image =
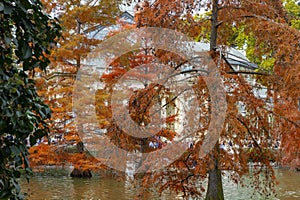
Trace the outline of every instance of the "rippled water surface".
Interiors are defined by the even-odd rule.
[[[29,184],[24,180],[21,181],[23,191],[28,193],[28,199],[37,200],[41,199],[54,200],[79,200],[83,199],[94,200],[98,199],[105,200],[129,200],[134,199],[136,191],[130,184],[107,178],[103,179],[96,177],[88,179],[75,179],[63,175],[59,176],[36,176],[31,178]],[[276,171],[277,178],[280,183],[278,187],[278,196],[269,199],[292,200],[300,200],[300,172],[294,172],[280,169]],[[229,182],[224,178],[224,187],[225,199],[234,200],[248,200],[253,192],[253,190],[246,188],[242,188]],[[175,195],[169,195],[168,194],[156,199],[177,199]],[[256,196],[254,199],[258,199]]]

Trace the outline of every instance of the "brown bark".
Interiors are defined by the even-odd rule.
[[[210,50],[215,50],[217,45],[217,37],[218,21],[218,0],[213,0],[212,9],[211,27],[211,31],[210,46]]]
[[[74,168],[70,175],[71,177],[82,178],[91,178],[92,176],[91,170],[84,170],[76,168]]]
[[[222,178],[221,171],[219,167],[219,153],[220,155],[219,143],[217,142],[211,155],[211,168],[209,171],[208,183],[208,187],[205,200],[224,200],[224,197],[222,183]]]
[[[77,24],[77,34],[81,34],[81,24],[82,24],[78,18],[76,18]],[[80,55],[77,55],[76,62],[77,69],[78,71],[81,65],[81,59]],[[77,45],[79,45],[78,48],[80,48],[80,44]]]
[[[222,181],[221,171],[219,167],[219,158],[220,154],[219,143],[217,142],[210,156],[211,158],[210,164],[211,168],[209,171],[208,182],[208,186],[205,200],[224,200],[224,196],[223,192]],[[212,10],[211,29],[210,50],[215,52],[217,45],[217,39],[218,19],[218,0],[213,0],[212,5]]]

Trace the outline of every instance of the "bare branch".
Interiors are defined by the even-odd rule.
[[[226,73],[231,74],[246,74],[259,75],[266,76],[270,76],[270,74],[261,72],[257,72],[251,71],[239,70],[241,71],[230,71]]]
[[[252,141],[253,140],[255,147],[258,147],[262,153],[262,150],[260,146],[254,137],[247,124],[238,117],[235,118],[244,126],[251,137]]]

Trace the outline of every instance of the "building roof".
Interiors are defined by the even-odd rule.
[[[259,67],[255,64],[250,62],[247,58],[242,51],[236,49],[231,47],[226,47],[224,52],[223,52],[228,62],[233,66],[237,66],[242,67],[249,70],[254,70],[258,68]],[[121,25],[115,24],[117,25],[105,26],[99,25],[92,30],[85,33],[87,34],[89,38],[92,38],[102,40],[107,36],[110,31],[119,29]],[[134,24],[134,16],[128,12],[126,11],[124,12],[123,12],[119,18],[120,21],[130,24]],[[209,51],[210,48],[209,43],[201,42],[200,42],[195,46],[198,47],[201,45],[201,51]]]
[[[90,38],[102,40],[107,36],[109,32],[113,30],[118,30],[116,29],[120,28],[120,25],[116,24],[115,25],[107,26],[100,25],[96,26],[91,30],[86,31],[85,33],[87,34],[88,38]],[[134,24],[134,18],[129,12],[125,11],[120,15],[119,20],[125,23],[130,24]]]

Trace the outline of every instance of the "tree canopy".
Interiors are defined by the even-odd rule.
[[[21,175],[21,170],[23,167],[28,174],[30,170],[27,146],[36,144],[37,140],[47,135],[49,130],[46,121],[50,116],[50,110],[48,107],[36,93],[35,83],[31,77],[35,72],[36,69],[45,70],[49,63],[48,56],[50,52],[51,45],[54,44],[60,32],[60,28],[57,21],[44,13],[42,9],[42,5],[40,1],[0,1],[0,53],[1,51],[0,61],[0,142],[0,198],[22,199],[23,197],[20,191],[20,187],[17,180]]]
[[[88,144],[97,146],[96,150],[105,152],[111,143],[118,148],[130,153],[137,151],[144,154],[139,160],[136,172],[145,172],[145,168],[163,163],[154,158],[167,148],[173,156],[179,149],[168,149],[182,135],[176,128],[176,123],[184,123],[189,120],[196,120],[199,125],[196,131],[190,131],[192,145],[174,160],[161,170],[135,174],[136,182],[140,187],[139,198],[148,198],[149,188],[154,187],[160,192],[171,191],[181,194],[185,198],[193,197],[211,199],[224,199],[221,177],[226,174],[233,181],[244,186],[243,176],[251,174],[249,185],[253,186],[260,195],[268,196],[274,192],[276,181],[272,165],[274,161],[299,169],[299,107],[300,103],[299,98],[299,47],[300,35],[296,25],[297,15],[297,8],[294,1],[286,1],[285,6],[282,1],[261,0],[245,1],[232,1],[156,0],[151,2],[144,1],[136,6],[135,25],[122,27],[121,37],[115,30],[111,35],[110,42],[90,40],[84,33],[85,24],[92,23],[91,29],[96,28],[98,23],[103,24],[103,20],[93,22],[90,13],[99,12],[100,7],[94,10],[92,5],[82,5],[79,1],[72,5],[65,1],[58,1],[59,5],[51,3],[52,8],[65,10],[66,14],[60,16],[65,28],[64,37],[52,55],[53,67],[49,72],[55,72],[53,76],[44,76],[39,89],[55,113],[52,119],[52,133],[64,135],[66,140],[80,141],[78,135],[95,129],[91,122],[98,120],[96,128],[100,130],[100,137],[104,135],[109,139],[102,143],[98,141],[99,137],[87,137]],[[165,35],[160,35],[156,32],[142,32],[148,27],[155,27],[162,30],[168,29],[183,33],[192,41],[209,43],[208,55],[211,59],[210,64],[217,66],[226,94],[227,111],[223,128],[211,151],[203,155],[203,146],[211,131],[210,126],[216,123],[212,119],[214,104],[207,84],[216,80],[212,78],[207,81],[213,73],[210,68],[200,70],[193,67],[193,58],[176,55],[175,50],[182,49],[181,43]],[[94,72],[95,68],[85,68],[77,79],[76,100],[73,105],[78,109],[77,114],[84,117],[76,130],[73,123],[70,102],[74,95],[73,90],[74,74],[82,69],[82,58],[86,58],[89,52],[100,47],[107,53],[109,59],[113,52],[129,51],[122,55],[118,55],[106,66],[99,66],[106,69],[102,76]],[[51,154],[51,161],[47,160],[46,152],[50,148],[41,145],[32,149],[32,159],[38,163],[51,164],[60,163],[67,159],[76,163],[76,167],[93,168],[93,160],[83,160],[88,157],[80,153],[71,158],[68,154]],[[256,71],[241,70],[230,64],[227,53],[230,46],[244,50],[250,61],[256,64]],[[188,107],[191,99],[179,96],[189,90],[177,85],[187,80],[194,85],[192,87],[198,107],[180,119],[183,107],[178,105],[181,100]],[[166,86],[161,83],[151,83],[151,78],[161,76],[160,71],[171,68],[175,73],[171,77],[179,78]],[[100,157],[94,152],[97,159],[104,164],[108,158],[116,166],[120,165],[125,158],[118,152],[107,157]],[[159,131],[144,129],[148,124],[155,123],[158,118],[165,122]],[[129,80],[143,80],[140,88],[128,89]],[[85,92],[93,90],[94,82],[88,79],[98,79],[101,89],[90,95]],[[146,47],[132,50],[127,50],[133,47],[132,41],[143,41]],[[127,97],[124,110],[115,108],[124,106],[123,97]],[[158,48],[153,42],[164,45],[165,49]],[[273,148],[280,141],[280,151]],[[252,168],[248,165],[249,161],[257,164]],[[140,30],[140,37],[135,37],[136,30]],[[152,117],[164,112],[163,117]],[[90,114],[95,109],[96,117]],[[164,138],[168,141],[164,143],[159,138]],[[44,81],[54,77],[59,77],[50,81]],[[128,38],[123,38],[124,34],[129,34]],[[199,118],[193,117],[199,114]]]
[[[158,0],[150,3],[146,1],[138,6],[136,17],[136,27],[156,27],[173,29],[184,33],[198,41],[209,41],[212,57],[218,65],[224,81],[224,86],[227,90],[227,98],[228,108],[224,128],[214,149],[210,154],[203,158],[199,158],[199,154],[205,133],[204,129],[199,129],[195,134],[194,148],[190,150],[179,159],[163,170],[147,174],[137,183],[142,184],[142,196],[147,194],[147,187],[158,187],[159,191],[170,190],[176,191],[186,197],[200,197],[206,191],[206,199],[223,199],[221,179],[221,170],[230,170],[230,179],[242,184],[242,176],[249,173],[248,161],[260,162],[259,167],[255,167],[251,184],[263,195],[268,195],[275,191],[275,179],[271,161],[277,160],[293,167],[298,167],[299,137],[299,72],[299,31],[290,25],[290,21],[281,1],[203,1],[199,2],[191,1],[174,1]],[[233,71],[233,68],[222,54],[226,52],[222,47],[238,43],[242,48],[245,44],[249,59],[260,65],[262,72]],[[145,98],[141,95],[132,96],[139,105],[144,107],[139,109],[139,114],[136,122],[140,124],[148,117],[148,107],[160,96],[155,92],[155,88],[147,84],[143,90],[156,94],[151,98]],[[172,53],[153,48],[149,53],[145,50],[144,57],[155,56],[162,63],[175,68],[185,61],[178,58]],[[121,76],[130,71],[132,64],[121,63],[112,65],[111,77],[109,73],[104,77],[111,80],[109,84],[116,84]],[[113,130],[111,126],[115,127],[117,131],[110,133],[112,138],[118,141],[129,141],[115,125],[113,121],[108,126],[108,130]],[[199,76],[199,81],[194,86],[199,95],[207,95],[208,91],[199,74],[194,74],[189,77]],[[282,157],[272,149],[276,140],[281,140]],[[229,143],[233,143],[230,148],[233,153],[220,150],[219,143]],[[201,15],[201,7],[211,11],[206,17],[194,17],[195,13]],[[256,90],[266,88],[266,97],[255,95]],[[209,179],[208,188],[205,191],[204,184],[205,177]],[[196,168],[192,168],[190,163],[197,162]],[[241,113],[240,105],[244,107],[245,114]],[[249,78],[257,81],[249,84]],[[136,58],[128,60],[135,63]],[[207,102],[208,108],[212,105]],[[203,114],[208,112],[202,109]],[[139,95],[142,90],[137,90]],[[136,53],[140,57],[142,53]],[[245,147],[251,147],[249,151]],[[263,78],[263,82],[258,80]],[[264,174],[263,179],[260,174]]]
[[[95,0],[83,1],[76,1],[60,0],[58,1],[44,1],[47,13],[56,15],[59,20],[62,27],[62,36],[55,47],[51,52],[50,58],[51,64],[45,72],[41,72],[39,77],[37,77],[37,85],[38,93],[44,98],[44,102],[49,105],[52,111],[52,115],[49,122],[50,132],[50,141],[51,145],[44,144],[31,148],[31,157],[32,165],[63,164],[70,162],[77,168],[86,170],[104,168],[86,152],[83,151],[83,147],[78,134],[82,129],[77,129],[74,122],[74,114],[72,110],[73,87],[77,73],[88,53],[97,47],[104,38],[95,38],[94,36],[106,26],[110,26],[117,23],[117,20],[121,13],[119,6],[122,2],[118,0],[109,1],[111,0],[99,1]]]

